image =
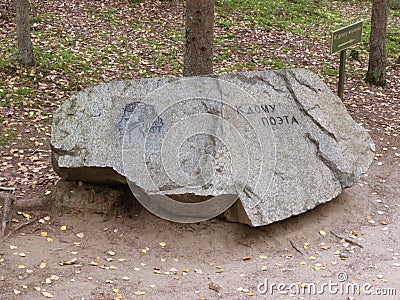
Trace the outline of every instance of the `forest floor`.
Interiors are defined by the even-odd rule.
[[[52,114],[70,95],[88,86],[113,80],[146,77],[181,76],[184,39],[184,9],[182,1],[94,1],[44,1],[34,0],[32,22],[36,64],[33,68],[23,68],[16,62],[14,18],[2,14],[0,20],[0,187],[15,189],[12,193],[16,200],[8,230],[12,233],[2,240],[0,246],[0,299],[286,299],[398,299],[400,291],[400,65],[397,60],[400,47],[400,12],[393,10],[390,16],[388,42],[389,50],[388,83],[385,88],[372,87],[363,81],[368,65],[368,21],[365,22],[363,43],[348,52],[347,77],[343,101],[353,118],[367,129],[376,144],[376,156],[372,165],[356,186],[346,190],[339,197],[304,214],[260,228],[227,222],[219,218],[197,224],[176,224],[157,218],[132,201],[123,201],[125,192],[117,188],[93,186],[85,183],[63,181],[52,171],[49,142]],[[369,20],[371,5],[356,1],[297,1],[292,2],[272,1],[217,1],[215,27],[215,73],[302,67],[316,72],[332,90],[336,91],[338,56],[329,54],[330,31],[358,20]],[[306,294],[296,292],[306,285]]]

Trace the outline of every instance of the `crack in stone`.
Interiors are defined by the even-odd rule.
[[[299,79],[294,72],[290,71],[288,71],[299,84],[307,87],[311,90],[315,92],[316,93],[318,93],[322,90],[318,89],[317,89],[311,85],[310,85],[306,82],[302,80]]]
[[[263,203],[263,199],[254,192],[250,186],[246,185],[245,186],[243,190],[243,191],[250,200],[256,204],[249,208],[253,209],[261,203]],[[258,201],[256,202],[255,200],[254,202],[254,198]]]
[[[318,105],[319,104],[314,105],[311,109],[306,109],[299,99],[294,91],[290,82],[286,75],[281,73],[282,72],[276,72],[276,74],[282,78],[285,82],[290,93],[297,106],[304,114],[310,118],[315,125],[323,132],[327,135],[334,139],[337,142],[339,142],[337,137],[333,133],[329,131],[316,119],[308,112],[311,110],[315,109]],[[315,89],[311,88],[309,85],[305,84],[300,81],[296,79],[299,83],[310,88],[311,90],[315,91]]]
[[[337,180],[340,182],[342,189],[350,186],[354,185],[354,180],[351,179],[355,176],[348,175],[339,169],[337,165],[332,161],[327,158],[322,152],[320,148],[320,144],[318,140],[311,136],[311,134],[307,132],[305,135],[309,141],[313,143],[316,147],[317,155],[320,159],[331,171]]]
[[[266,81],[263,77],[259,76],[255,76],[255,78],[256,78],[267,84],[268,86],[272,87],[272,89],[279,93],[283,93],[286,92],[282,89],[278,88],[267,80]]]

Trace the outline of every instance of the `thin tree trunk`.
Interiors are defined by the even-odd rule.
[[[186,40],[184,60],[184,76],[191,76],[213,74],[213,35],[214,13],[214,8],[215,0],[186,0]]]
[[[27,66],[31,66],[34,64],[34,60],[32,44],[30,34],[30,23],[29,19],[30,7],[29,0],[15,0],[16,6],[16,27],[18,50],[18,56],[19,60],[23,65]]]
[[[369,62],[368,70],[366,76],[365,81],[374,85],[381,86],[386,86],[386,77],[387,55],[386,44],[387,26],[387,22],[389,10],[389,0],[374,0],[372,9],[371,22],[370,47]]]

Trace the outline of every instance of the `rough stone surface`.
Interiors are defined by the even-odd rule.
[[[374,156],[374,144],[366,131],[353,121],[338,97],[312,72],[302,69],[246,73],[226,74],[191,78],[191,84],[177,78],[143,79],[113,82],[85,89],[74,95],[55,112],[53,122],[51,143],[54,170],[64,179],[85,181],[95,183],[127,183],[126,177],[150,195],[192,195],[204,197],[237,194],[240,199],[224,214],[228,220],[246,223],[252,226],[262,226],[304,212],[339,195],[344,188],[352,186],[369,167]]]

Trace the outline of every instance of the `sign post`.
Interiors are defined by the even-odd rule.
[[[338,87],[338,95],[342,100],[344,92],[345,70],[346,54],[346,49],[356,44],[360,43],[362,39],[362,35],[363,21],[358,22],[353,24],[346,27],[341,28],[332,32],[331,37],[331,54],[338,52],[340,52],[339,80]]]

